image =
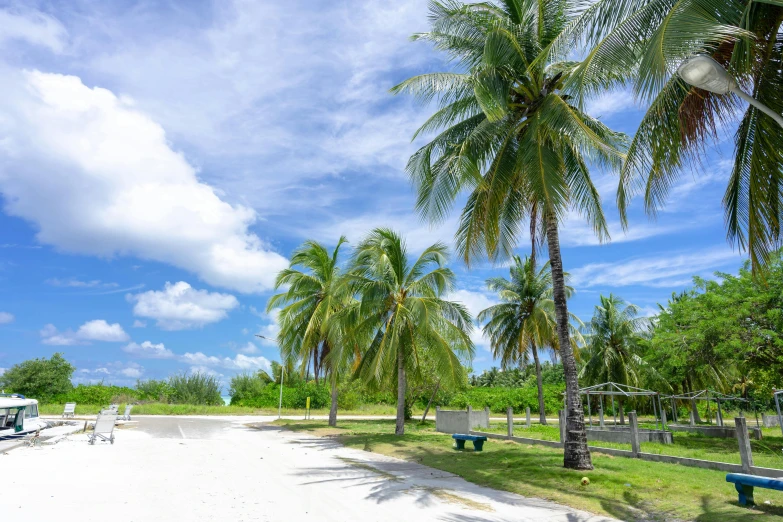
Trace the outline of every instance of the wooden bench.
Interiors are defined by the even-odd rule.
[[[783,477],[775,479],[751,475],[730,473],[726,477],[726,481],[730,483],[734,483],[739,496],[739,504],[744,506],[749,505],[754,505],[753,491],[755,487],[765,488],[774,490],[783,491]]]
[[[484,436],[479,436],[464,434],[453,434],[452,437],[456,442],[457,446],[456,450],[465,450],[465,441],[472,441],[475,451],[479,452],[483,450],[483,444],[488,438]]]

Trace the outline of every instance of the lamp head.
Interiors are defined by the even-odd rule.
[[[723,66],[709,56],[698,55],[687,59],[678,67],[677,73],[685,82],[693,86],[718,94],[727,94],[736,88],[736,83]]]

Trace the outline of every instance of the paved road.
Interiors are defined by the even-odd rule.
[[[131,521],[312,521],[411,522],[438,520],[452,522],[597,522],[606,520],[548,502],[475,486],[449,473],[363,451],[345,448],[328,439],[291,433],[269,426],[259,429],[247,425],[262,418],[137,417],[137,423],[115,432],[116,444],[101,443],[90,447],[82,434],[51,447],[17,449],[0,458],[0,468],[14,472],[4,474],[2,493],[5,513],[18,513],[20,519],[70,521],[92,520]]]

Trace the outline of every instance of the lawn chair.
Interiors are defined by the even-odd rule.
[[[72,403],[66,403],[64,409],[62,416],[62,418],[73,417],[74,417],[75,413],[75,409],[76,403],[70,402]]]
[[[104,408],[100,410],[100,414],[105,415],[112,415],[112,414],[116,416],[118,415],[118,405],[116,404],[111,404],[108,408]]]
[[[114,443],[113,431],[115,426],[116,414],[106,414],[102,413],[97,416],[93,432],[89,437],[89,444],[94,445],[97,438],[108,441],[112,444]]]
[[[124,415],[118,417],[122,419],[122,420],[129,421],[131,420],[131,410],[133,406],[129,404],[125,407]]]

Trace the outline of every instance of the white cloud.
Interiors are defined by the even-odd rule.
[[[128,296],[128,300],[135,303],[133,310],[134,315],[146,318],[154,319],[160,328],[168,330],[179,330],[199,327],[225,319],[230,311],[239,305],[238,300],[230,294],[212,293],[205,290],[197,290],[193,288],[186,282],[181,281],[174,284],[167,282],[162,291],[150,291]]]
[[[666,288],[685,286],[690,283],[692,275],[708,275],[719,268],[731,265],[739,265],[744,258],[727,247],[717,247],[693,252],[671,252],[655,256],[634,258],[610,263],[592,263],[570,270],[572,285],[578,288],[587,288],[596,286],[617,287],[635,285]]]
[[[261,335],[263,337],[258,338],[258,342],[267,347],[277,347],[275,340],[278,336],[280,331],[279,316],[280,309],[271,309],[271,311],[263,316],[268,320],[266,324],[260,326],[257,335]]]
[[[47,324],[40,332],[43,344],[64,346],[82,344],[88,344],[92,341],[113,342],[123,342],[130,339],[119,323],[110,324],[101,319],[89,321],[80,326],[76,332],[69,330],[61,332],[52,324]]]
[[[249,355],[257,353],[259,350],[257,346],[257,345],[252,342],[247,342],[246,344],[238,349],[239,353]]]
[[[586,109],[587,113],[596,118],[606,118],[615,114],[632,110],[639,110],[635,103],[633,93],[628,89],[619,89],[612,91],[606,92],[590,100],[586,104]]]
[[[499,301],[492,295],[488,293],[461,289],[453,292],[447,296],[447,299],[459,302],[466,306],[471,314],[475,319],[482,310],[499,303]],[[490,351],[490,340],[484,335],[480,325],[475,327],[470,336],[475,346]]]
[[[145,341],[140,344],[132,342],[122,348],[124,352],[140,357],[147,358],[152,358],[163,359],[176,357],[173,352],[165,348],[164,343],[154,344],[149,341]]]
[[[223,374],[217,371],[205,366],[190,366],[190,373],[199,373],[208,375],[216,377],[223,377]]]
[[[58,287],[77,288],[114,288],[120,285],[116,283],[105,283],[99,280],[82,281],[74,278],[64,279],[53,278],[45,281],[49,285]]]
[[[60,22],[48,15],[35,11],[21,11],[13,12],[7,9],[0,9],[0,44],[14,40],[22,40],[35,45],[45,47],[56,53],[61,53],[64,49],[67,32]]]
[[[196,169],[168,143],[163,128],[128,101],[103,88],[87,88],[78,77],[30,71],[20,73],[2,70],[4,78],[0,93],[5,101],[0,112],[0,187],[6,199],[6,212],[36,223],[38,240],[66,251],[102,256],[130,255],[171,264],[194,273],[206,282],[244,292],[257,292],[272,287],[276,272],[287,265],[285,258],[274,252],[248,228],[258,220],[253,209],[224,202],[217,190],[198,179]]]
[[[267,370],[271,367],[269,360],[262,356],[252,357],[240,353],[233,358],[227,357],[209,356],[201,352],[191,353],[188,352],[179,357],[179,361],[196,366],[214,368],[221,368],[229,370],[240,370],[238,371],[263,369]]]
[[[7,370],[7,368],[0,368],[0,375],[3,375]]]
[[[6,312],[0,312],[0,324],[6,324],[11,323],[15,320],[15,316],[13,314]]]
[[[137,328],[144,328],[147,326],[146,322],[142,321],[137,319],[138,320],[135,320],[132,326],[132,327]]]
[[[119,371],[120,374],[126,377],[133,378],[138,378],[142,376],[143,372],[144,371],[138,368],[126,368]]]

